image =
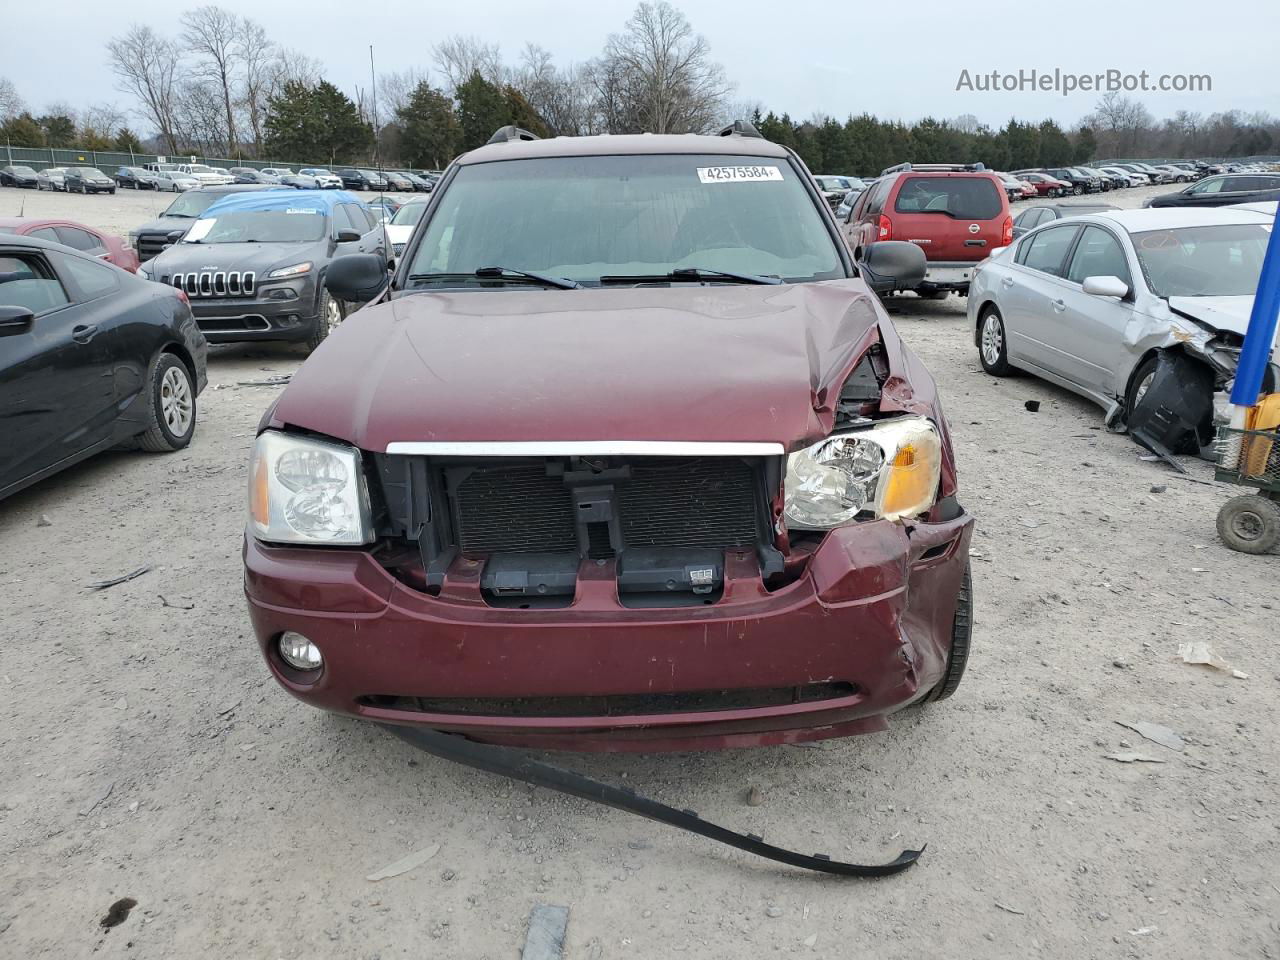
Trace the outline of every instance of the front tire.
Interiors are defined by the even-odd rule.
[[[164,353],[157,356],[150,370],[150,427],[138,439],[138,444],[144,451],[158,453],[175,451],[186,447],[193,437],[196,417],[196,394],[191,375],[183,362],[173,354]]]
[[[1073,195],[1078,196],[1083,194],[1084,190],[1081,186],[1077,185],[1072,189]]]
[[[314,351],[345,318],[346,312],[343,304],[331,296],[327,290],[322,290],[320,304],[314,329],[305,342],[308,354]]]
[[[966,556],[963,578],[957,596],[951,643],[947,663],[942,679],[926,698],[927,703],[947,699],[955,692],[964,674],[970,652],[973,622],[971,563]]]
[[[999,377],[1009,376],[1013,370],[1008,361],[1007,346],[1007,335],[1000,312],[995,306],[988,306],[982,313],[979,321],[978,340],[979,357],[984,370],[991,375]]]
[[[1241,552],[1257,555],[1270,553],[1280,542],[1280,503],[1256,494],[1233,497],[1220,510],[1217,517],[1217,529],[1220,537],[1229,548]]]

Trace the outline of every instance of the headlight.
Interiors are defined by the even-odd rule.
[[[298,437],[276,431],[266,431],[257,438],[251,462],[249,486],[250,527],[257,538],[266,541],[339,545],[357,545],[371,541],[370,507],[358,449],[341,444]]]
[[[850,523],[863,511],[888,520],[923,513],[934,502],[941,471],[941,441],[936,429],[928,420],[917,417],[901,417],[865,428],[835,434],[806,449],[790,454],[785,482],[785,518],[792,528],[825,530]]]
[[[312,262],[304,262],[270,271],[265,279],[276,279],[292,277],[308,273],[312,268]]]

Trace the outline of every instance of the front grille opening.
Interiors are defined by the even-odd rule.
[[[437,698],[374,694],[358,697],[357,702],[364,706],[418,713],[522,718],[583,717],[616,717],[758,709],[849,698],[857,693],[857,685],[839,680],[796,686],[651,694],[514,698]]]

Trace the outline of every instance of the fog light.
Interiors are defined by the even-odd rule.
[[[280,636],[278,643],[280,653],[285,662],[297,669],[307,671],[319,669],[322,663],[322,657],[317,647],[303,635],[288,630]]]

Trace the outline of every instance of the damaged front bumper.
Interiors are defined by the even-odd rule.
[[[832,530],[814,550],[796,581],[768,591],[752,553],[726,551],[724,591],[705,606],[635,609],[619,603],[613,560],[583,562],[571,606],[544,611],[487,606],[481,592],[482,563],[460,559],[452,564],[436,596],[397,581],[368,551],[273,547],[245,540],[246,590],[253,627],[269,667],[282,686],[312,706],[385,723],[419,725],[464,734],[476,740],[557,749],[639,750],[698,749],[797,742],[884,729],[887,715],[931,693],[945,671],[973,521],[965,513],[941,523],[872,521]],[[276,643],[285,630],[301,633],[320,648],[325,664],[312,680],[285,665]]]

